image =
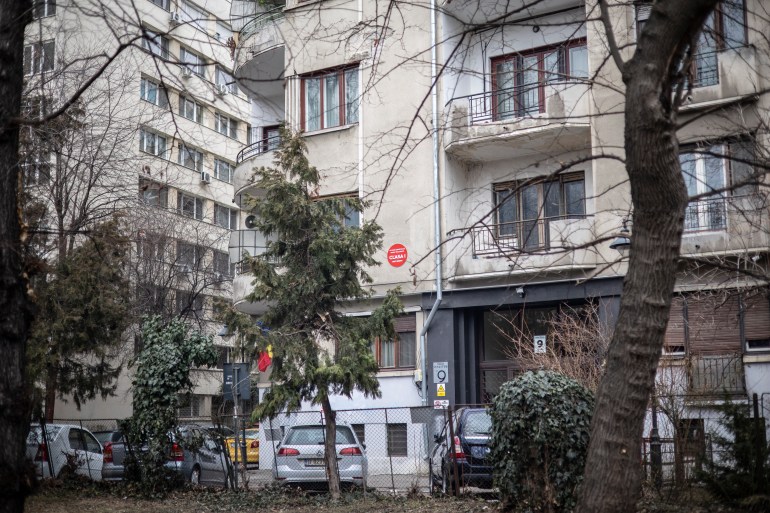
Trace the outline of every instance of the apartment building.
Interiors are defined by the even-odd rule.
[[[62,0],[44,0],[36,4],[33,22],[28,26],[25,52],[26,96],[37,110],[42,103],[49,112],[63,103],[111,57],[111,62],[77,102],[85,127],[70,146],[78,151],[29,151],[33,161],[24,165],[28,193],[46,199],[67,180],[84,183],[83,174],[96,169],[102,174],[87,184],[93,191],[90,198],[72,196],[66,201],[87,203],[93,218],[120,211],[133,242],[130,275],[131,291],[137,304],[136,319],[143,314],[184,317],[194,327],[212,335],[221,355],[220,364],[227,361],[232,342],[213,319],[212,302],[215,297],[230,299],[234,269],[227,254],[229,234],[241,221],[233,190],[234,158],[250,140],[250,102],[232,77],[230,2],[191,2],[180,0],[140,0],[129,4],[107,0],[75,3]],[[131,379],[130,358],[141,346],[137,322],[125,336],[124,350],[114,355],[115,362],[125,365],[114,397],[89,401],[79,411],[71,401],[56,401],[56,418],[116,419],[131,415]],[[194,370],[196,387],[192,396],[186,399],[180,416],[208,417],[221,401],[222,372],[220,368]],[[88,166],[68,175],[64,173],[83,155],[99,155]]]

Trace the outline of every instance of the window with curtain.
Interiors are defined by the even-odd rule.
[[[303,131],[310,132],[350,124],[358,123],[359,99],[358,66],[313,74],[303,77],[302,82],[303,113],[302,122]]]
[[[374,354],[381,369],[392,368],[414,368],[416,359],[416,319],[415,315],[409,315],[396,318],[394,321],[394,329],[396,333],[396,338],[388,340],[379,338],[374,341],[372,348]]]

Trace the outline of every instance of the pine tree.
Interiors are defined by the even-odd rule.
[[[276,157],[277,169],[261,168],[255,171],[255,187],[266,194],[251,200],[251,208],[257,219],[256,227],[271,241],[264,253],[247,260],[255,279],[249,301],[268,301],[269,307],[262,320],[269,330],[256,330],[263,351],[270,344],[273,350],[272,379],[274,383],[253,414],[258,418],[272,417],[283,410],[296,411],[306,401],[321,406],[325,421],[325,458],[331,498],[339,497],[339,476],[335,449],[336,422],[330,399],[333,394],[350,398],[355,390],[374,398],[381,395],[377,378],[378,365],[371,350],[371,342],[377,337],[393,337],[393,318],[403,309],[397,298],[398,291],[390,291],[380,306],[367,318],[344,316],[337,310],[343,303],[370,298],[372,291],[364,287],[372,281],[366,269],[379,263],[372,257],[382,244],[382,230],[374,221],[366,221],[359,227],[345,227],[344,218],[351,209],[361,212],[366,205],[360,199],[318,198],[320,175],[308,162],[305,143],[300,136],[283,129],[282,142]]]

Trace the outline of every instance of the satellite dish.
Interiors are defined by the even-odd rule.
[[[245,218],[245,226],[249,229],[254,229],[256,226],[256,216],[254,215],[250,215]]]

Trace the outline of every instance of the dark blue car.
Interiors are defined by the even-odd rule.
[[[434,438],[436,444],[433,450],[431,460],[431,476],[433,485],[441,488],[444,493],[452,493],[455,486],[454,472],[456,467],[460,487],[492,488],[492,465],[489,459],[489,445],[492,426],[488,411],[484,408],[468,408],[460,408],[453,413],[454,441],[450,435],[449,421],[445,422],[440,431]]]

